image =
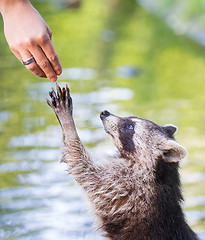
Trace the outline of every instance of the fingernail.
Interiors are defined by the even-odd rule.
[[[57,71],[56,74],[59,75],[61,74],[61,71]]]
[[[52,82],[55,82],[57,79],[57,77],[53,77],[49,80]]]

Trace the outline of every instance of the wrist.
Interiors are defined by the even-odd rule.
[[[2,16],[11,10],[16,8],[18,6],[24,6],[31,3],[30,2],[29,0],[0,0],[0,12],[2,15]]]

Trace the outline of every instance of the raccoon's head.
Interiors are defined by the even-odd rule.
[[[177,162],[182,159],[186,156],[186,150],[182,146],[175,142],[173,134],[177,131],[177,127],[171,124],[162,126],[156,124],[148,120],[136,117],[119,117],[112,114],[107,111],[103,111],[100,115],[102,121],[106,132],[112,137],[114,143],[118,149],[120,153],[124,158],[145,159],[149,159],[153,161],[159,157],[163,158],[167,162]]]

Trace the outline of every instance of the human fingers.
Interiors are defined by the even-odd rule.
[[[34,57],[35,60],[40,69],[44,72],[46,76],[51,82],[55,82],[57,79],[57,75],[54,70],[49,60],[46,56],[42,50],[39,46],[35,46],[35,47],[31,49],[31,52]]]
[[[40,46],[40,47],[46,56],[50,63],[53,69],[57,75],[60,75],[62,72],[62,68],[59,61],[58,57],[50,40],[50,39],[47,39],[47,40],[43,42]],[[51,34],[52,34],[50,30],[50,32],[49,37],[51,38]]]
[[[36,62],[34,57],[34,61],[24,66],[26,67],[26,68],[34,74],[39,77],[43,77],[44,78],[46,77],[45,73],[41,70],[37,63]],[[27,60],[31,58],[32,57],[33,57],[31,53],[28,51],[21,51],[21,53],[15,54],[20,61],[22,62]]]
[[[20,54],[17,50],[11,48],[11,50],[16,57],[17,57],[20,62],[22,62],[22,58]]]
[[[47,30],[50,40],[52,39],[52,32],[48,26],[47,25]]]

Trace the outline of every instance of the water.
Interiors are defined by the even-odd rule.
[[[149,0],[137,0],[141,4],[146,7],[149,11],[154,12],[161,17],[172,27],[176,34],[182,35],[185,34],[194,40],[198,42],[203,45],[205,45],[204,39],[204,25],[205,19],[204,14],[205,4],[203,0],[191,1],[182,0],[180,3],[175,1],[176,0],[172,0],[165,2],[158,0],[151,1]]]
[[[74,116],[80,137],[93,156],[100,156],[105,153],[111,153],[116,150],[104,131],[99,116],[100,112],[105,109],[121,116],[135,115],[150,119],[160,124],[173,123],[179,127],[176,137],[178,142],[187,148],[189,155],[181,164],[181,172],[185,202],[183,206],[188,221],[192,228],[200,235],[201,239],[205,239],[205,166],[204,162],[205,148],[205,98],[204,94],[205,84],[205,67],[204,48],[183,36],[175,35],[163,21],[138,6],[135,1],[122,2],[117,0],[111,4],[92,0],[84,2],[79,10],[55,9],[53,5],[48,2],[34,2],[54,33],[53,41],[62,63],[64,71],[58,83],[63,87],[67,82],[71,89],[74,105]],[[93,228],[93,215],[87,211],[87,205],[82,191],[71,176],[67,174],[65,165],[60,163],[61,130],[55,116],[44,100],[51,88],[56,85],[43,79],[39,79],[27,72],[9,51],[1,30],[0,51],[0,136],[0,143],[1,163],[0,174],[1,200],[0,238],[4,240],[30,240],[35,239],[50,240],[59,238],[63,240],[94,239],[104,239]]]

